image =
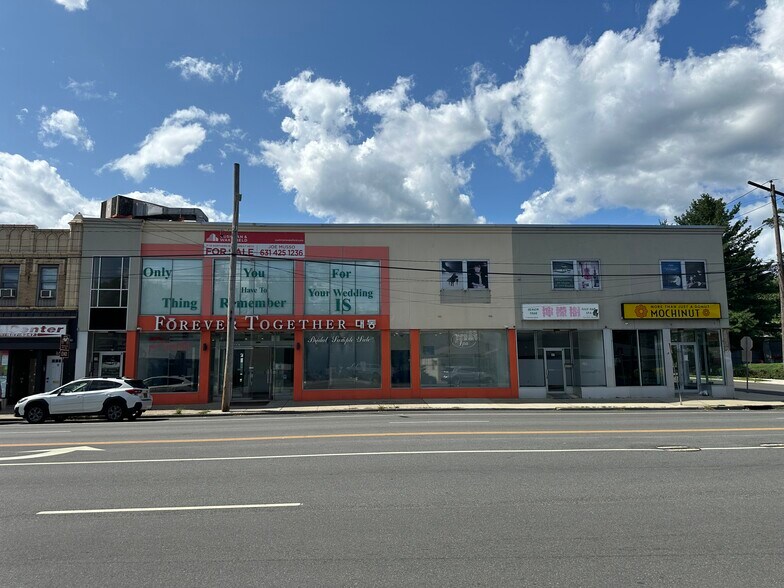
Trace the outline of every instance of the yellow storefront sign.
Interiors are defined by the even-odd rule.
[[[660,303],[656,304],[642,303],[623,303],[622,308],[623,318],[643,320],[648,319],[663,319],[667,320],[676,319],[721,319],[721,305],[717,303],[691,304],[681,303]]]

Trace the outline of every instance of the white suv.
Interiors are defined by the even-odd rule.
[[[52,391],[28,396],[17,402],[14,408],[14,416],[23,417],[30,423],[42,423],[49,418],[59,423],[68,416],[81,415],[102,414],[110,421],[120,421],[126,418],[133,420],[152,407],[152,397],[143,381],[124,378],[84,378],[66,384]]]

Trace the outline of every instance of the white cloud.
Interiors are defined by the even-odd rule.
[[[400,77],[392,87],[357,100],[344,82],[317,78],[309,71],[275,87],[269,95],[290,112],[281,122],[284,140],[261,142],[261,152],[248,160],[274,168],[283,189],[294,193],[297,209],[328,220],[351,222],[477,222],[478,199],[470,200],[471,149],[486,145],[517,179],[525,179],[545,156],[555,171],[553,183],[529,194],[516,221],[522,223],[563,223],[603,209],[628,208],[666,219],[681,212],[704,191],[718,196],[734,192],[750,178],[773,178],[784,165],[784,48],[784,0],[769,0],[765,8],[756,12],[747,43],[704,55],[689,54],[680,59],[661,56],[661,38],[668,22],[677,17],[678,0],[656,0],[638,29],[604,32],[594,41],[573,45],[564,38],[549,37],[531,46],[529,59],[510,81],[500,82],[479,63],[469,68],[470,94],[450,102],[440,93],[422,103],[411,98],[413,80]],[[357,126],[364,129],[373,124],[372,134],[360,136]]]
[[[188,56],[184,56],[177,60],[172,61],[168,64],[168,68],[179,69],[181,77],[187,80],[195,77],[210,82],[221,79],[225,82],[231,79],[236,82],[239,78],[242,68],[241,64],[237,64],[231,63],[227,64],[213,63],[199,58]]]
[[[70,12],[78,10],[87,10],[87,7],[89,0],[53,0],[58,4],[64,7],[66,10]]]
[[[75,145],[87,151],[93,151],[94,143],[86,129],[82,126],[78,115],[71,111],[61,109],[52,113],[41,120],[40,128],[38,134],[38,138],[45,146],[50,148],[58,145],[60,140],[64,138],[70,141]],[[45,112],[44,108],[41,112]]]
[[[41,228],[64,228],[78,211],[88,217],[97,217],[100,213],[100,201],[86,198],[60,176],[57,169],[44,160],[31,161],[18,154],[0,152],[0,224],[33,224]],[[215,208],[215,201],[193,202],[182,196],[154,188],[145,192],[131,192],[126,196],[166,206],[189,208],[196,207],[202,209],[212,221],[227,222],[231,217]]]
[[[341,222],[475,222],[479,220],[464,189],[470,178],[471,168],[459,159],[460,155],[490,135],[487,126],[466,101],[429,108],[411,99],[408,94],[412,84],[409,78],[400,78],[390,89],[374,93],[358,104],[353,103],[349,89],[344,83],[314,78],[312,72],[306,71],[271,91],[271,95],[292,112],[280,124],[288,139],[281,141],[261,141],[261,155],[250,158],[251,163],[263,163],[275,169],[284,190],[296,192],[295,203],[298,209],[318,217]],[[374,135],[361,142],[355,142],[352,137],[355,112],[379,117]]]
[[[23,108],[17,113],[16,117],[19,123],[22,124],[25,122],[26,117],[29,112],[28,108]]]
[[[182,164],[186,157],[198,149],[205,142],[207,135],[206,125],[210,127],[230,123],[230,118],[228,114],[209,113],[193,106],[187,109],[177,111],[163,121],[162,125],[147,135],[136,153],[124,155],[100,168],[120,171],[127,177],[139,182],[145,178],[150,167],[173,167]]]
[[[639,31],[605,32],[594,44],[570,45],[565,39],[548,38],[533,46],[522,76],[525,88],[524,130],[537,136],[556,171],[554,185],[524,202],[517,222],[565,222],[604,208],[626,207],[669,218],[685,210],[691,200],[704,191],[717,195],[744,185],[747,179],[767,179],[784,166],[784,1],[772,0],[755,15],[750,43],[703,56],[689,55],[681,59],[665,59],[660,53],[659,28],[676,15],[678,4],[672,0],[656,2],[650,9],[645,26]]]
[[[96,90],[96,82],[94,81],[77,82],[71,78],[69,78],[65,88],[69,90],[78,98],[85,100],[112,100],[117,97],[117,93],[112,91],[105,94],[101,93]]]
[[[69,220],[78,212],[91,216],[98,216],[101,203],[85,198],[65,180],[61,178],[56,168],[43,160],[30,161],[18,154],[0,152],[0,224],[34,224],[42,228],[66,227]]]
[[[201,171],[207,173],[214,173],[214,168],[212,164],[200,164],[196,167]]]

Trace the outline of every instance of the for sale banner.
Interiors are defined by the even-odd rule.
[[[287,232],[238,232],[237,254],[243,256],[271,258],[305,258],[305,233]],[[204,256],[223,256],[230,255],[231,249],[231,232],[225,231],[206,231],[204,235]]]

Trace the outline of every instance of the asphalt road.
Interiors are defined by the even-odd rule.
[[[780,586],[784,559],[784,411],[508,412],[458,412],[377,413],[152,420],[112,424],[92,419],[34,426],[21,423],[0,425],[0,586],[592,586]]]

